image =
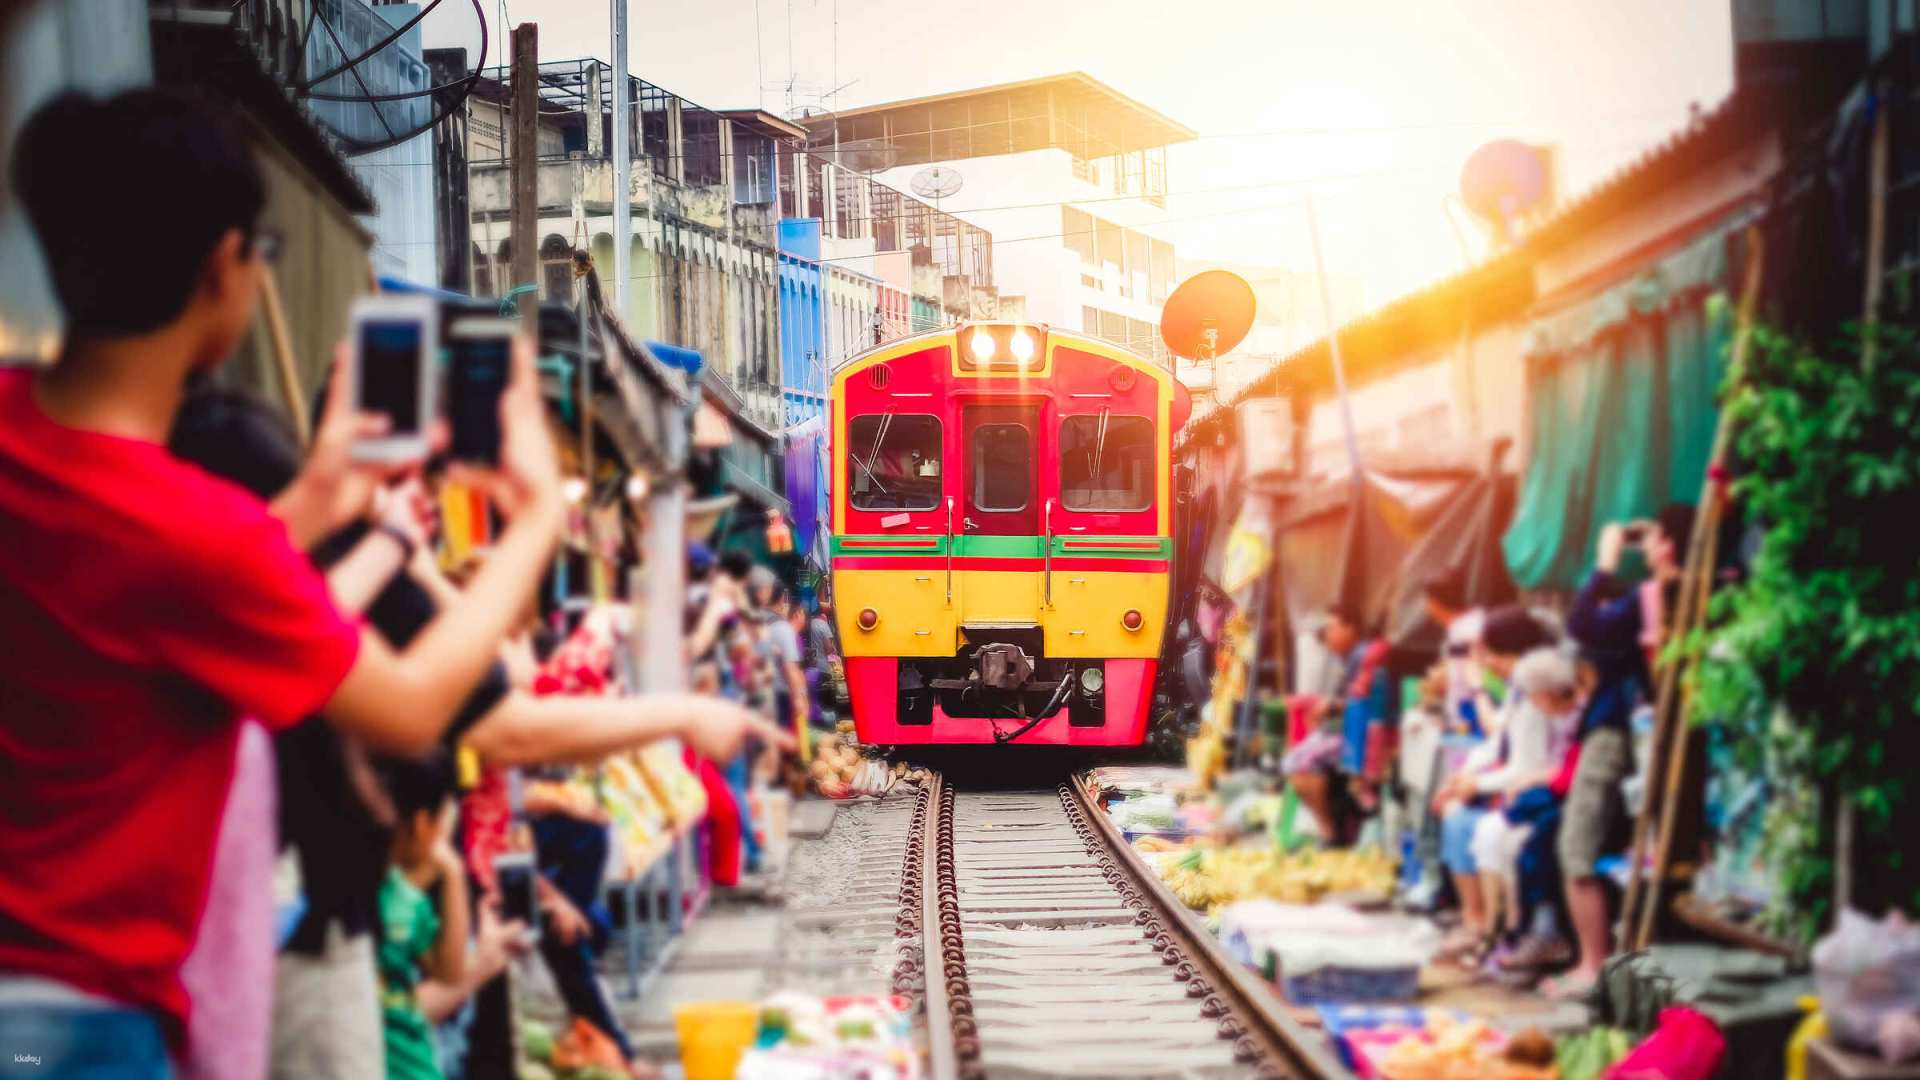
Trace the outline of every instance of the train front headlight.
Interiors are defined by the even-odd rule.
[[[1025,332],[1016,332],[1011,338],[1009,344],[1009,350],[1013,358],[1024,366],[1034,356],[1035,348],[1033,338]]]
[[[983,330],[977,330],[970,335],[969,342],[969,348],[976,363],[984,365],[991,362],[997,351],[997,343],[993,335]]]
[[[1080,681],[1083,691],[1090,695],[1097,694],[1104,688],[1104,675],[1101,667],[1087,667],[1080,672]]]

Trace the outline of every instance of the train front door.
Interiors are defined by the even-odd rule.
[[[957,532],[962,536],[1036,536],[1040,534],[1037,489],[1037,466],[1041,431],[1039,403],[966,406],[963,411],[964,495],[962,501],[963,519]]]

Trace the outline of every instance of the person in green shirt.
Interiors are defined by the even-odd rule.
[[[464,868],[451,840],[455,812],[452,763],[443,751],[420,761],[391,761],[383,771],[398,822],[391,848],[391,866],[378,894],[379,942],[377,952],[387,1076],[392,1080],[443,1080],[429,1021],[421,1007],[419,989],[423,982],[460,983],[466,973],[468,903]],[[437,908],[429,893],[438,893]]]

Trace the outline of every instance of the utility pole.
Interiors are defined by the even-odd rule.
[[[511,175],[510,228],[513,279],[507,291],[514,287],[538,283],[538,209],[537,186],[538,164],[538,63],[537,24],[525,22],[512,30],[511,104]],[[537,290],[519,296],[519,307],[523,332],[537,341],[539,302]]]
[[[614,302],[618,319],[629,320],[631,221],[631,151],[629,147],[631,96],[628,68],[627,17],[627,0],[610,0],[611,37],[614,86],[612,126],[613,188],[613,256]],[[597,115],[598,98],[592,105]]]

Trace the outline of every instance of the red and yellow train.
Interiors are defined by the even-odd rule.
[[[1037,324],[964,323],[892,342],[850,360],[832,375],[832,588],[854,719],[861,741],[880,744],[1024,744],[1131,747],[1144,742],[1169,612],[1175,530],[1171,441],[1192,408],[1188,393],[1167,369],[1105,342]]]

